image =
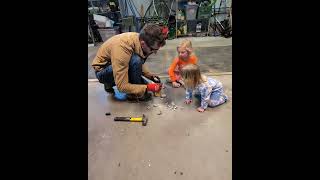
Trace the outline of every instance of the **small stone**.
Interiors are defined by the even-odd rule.
[[[176,174],[178,172],[176,171],[173,173]]]
[[[153,107],[157,107],[158,105],[157,104],[153,104]]]
[[[120,167],[120,163],[119,161],[118,167]]]
[[[225,151],[228,152],[228,150]]]
[[[183,175],[183,172],[180,172],[180,175]]]
[[[157,112],[157,115],[161,115],[162,113],[160,110],[158,114]]]

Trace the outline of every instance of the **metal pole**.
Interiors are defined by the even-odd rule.
[[[88,15],[88,22],[89,30],[91,34],[94,46],[96,45],[94,34],[91,27],[90,23],[90,19]]]

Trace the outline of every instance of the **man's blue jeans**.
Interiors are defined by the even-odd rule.
[[[129,64],[128,74],[129,78],[129,83],[134,84],[147,84],[147,82],[141,77],[142,75],[142,65],[143,65],[145,61],[139,56],[135,54],[131,57]],[[105,84],[106,87],[110,87],[111,88],[116,85],[115,84],[112,67],[110,64],[109,66],[102,70],[98,72],[96,72],[96,76],[100,83]]]

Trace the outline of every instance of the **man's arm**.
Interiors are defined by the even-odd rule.
[[[149,70],[147,66],[144,64],[142,66],[142,74],[149,79],[151,79],[153,75]]]
[[[145,92],[147,87],[146,85],[142,85],[134,84],[129,83],[128,71],[129,67],[129,63],[132,55],[130,51],[126,47],[122,47],[120,45],[116,47],[114,46],[111,51],[111,57],[113,73],[115,81],[115,83],[120,91],[131,94],[137,94],[138,96],[142,96]]]

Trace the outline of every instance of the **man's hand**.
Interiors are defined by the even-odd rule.
[[[173,83],[172,81],[172,86],[175,88],[179,88],[180,87],[180,83],[178,83],[174,81]]]
[[[159,77],[155,75],[152,75],[151,78],[152,81],[156,83],[161,83],[161,81]]]
[[[199,107],[196,109],[200,112],[204,112],[206,110],[204,109],[200,107]]]
[[[161,84],[155,83],[150,83],[148,84],[147,85],[147,91],[158,92],[161,90]]]
[[[189,104],[193,101],[190,99],[186,99],[185,102],[187,104]]]

